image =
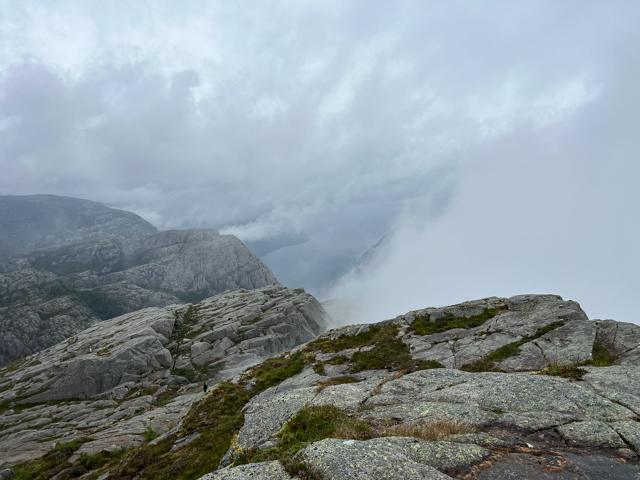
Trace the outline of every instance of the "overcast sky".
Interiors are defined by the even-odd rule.
[[[1,1],[0,7],[0,194],[46,193],[86,198],[136,212],[160,228],[212,227],[238,236],[255,249],[285,285],[304,288],[322,298],[347,297],[365,300],[358,320],[379,320],[428,306],[438,306],[491,295],[506,296],[522,293],[555,293],[580,302],[590,318],[612,318],[640,323],[637,305],[640,271],[640,3],[633,1],[356,1],[162,1]],[[383,247],[363,269],[350,270],[360,255],[387,234]]]

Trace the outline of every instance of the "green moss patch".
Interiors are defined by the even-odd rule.
[[[506,309],[496,308],[494,309],[487,309],[481,314],[469,317],[469,318],[464,317],[446,316],[434,321],[431,320],[429,315],[418,317],[411,323],[410,330],[417,335],[430,335],[447,331],[452,329],[459,328],[468,329],[480,326],[490,319],[494,317]]]
[[[159,434],[154,431],[150,426],[146,432],[145,432],[143,436],[145,443],[148,443],[154,440],[159,437]]]
[[[320,351],[324,353],[335,353],[345,349],[358,348],[375,344],[375,343],[388,337],[389,326],[385,327],[374,325],[368,331],[360,333],[356,335],[344,335],[334,340],[328,339],[319,339],[310,343],[307,347],[306,351]]]
[[[77,450],[85,443],[93,439],[88,438],[80,438],[70,442],[61,444],[57,444],[55,448],[48,452],[40,459],[22,463],[12,468],[15,474],[14,480],[45,480],[59,474],[64,471],[73,467],[68,461],[75,451]],[[63,478],[62,474],[59,478]],[[86,473],[86,468],[83,473]]]
[[[588,372],[582,368],[578,365],[564,364],[557,362],[552,362],[549,366],[539,372],[540,375],[558,376],[564,378],[571,378],[577,380],[582,380],[582,377]]]
[[[312,353],[319,350],[325,353],[334,353],[345,349],[371,346],[375,347],[368,351],[362,351],[354,353],[350,360],[353,364],[351,368],[351,373],[374,369],[403,370],[411,372],[419,370],[434,368],[445,368],[438,362],[415,359],[409,353],[410,347],[397,337],[399,328],[395,325],[380,326],[374,325],[368,331],[351,336],[344,336],[334,340],[323,339],[312,342],[306,347],[305,352]],[[345,356],[337,356],[325,363],[337,364],[349,361]]]
[[[602,343],[595,339],[592,352],[592,360],[591,365],[598,367],[602,367],[611,366],[618,358],[618,357],[610,353],[606,347]]]
[[[202,436],[179,449],[171,451],[171,447],[178,436],[171,436],[161,441],[156,445],[146,445],[129,451],[122,462],[111,470],[110,480],[132,479],[138,476],[143,479],[166,480],[195,479],[216,469],[221,459],[230,447],[232,439],[244,423],[244,414],[241,409],[256,395],[267,389],[300,372],[312,359],[300,352],[293,355],[273,358],[248,370],[244,378],[236,384],[226,381],[219,384],[187,413],[180,436],[184,436],[198,431]],[[253,378],[258,379],[252,389],[244,389]]]
[[[339,438],[365,440],[378,436],[370,424],[364,421],[351,417],[333,405],[305,407],[285,423],[284,428],[276,435],[281,439],[277,446],[266,450],[251,450],[241,453],[234,463],[236,465],[276,460],[281,461],[285,466],[290,463],[297,452],[311,444],[326,438]],[[289,472],[293,475],[299,472]]]
[[[404,370],[408,372],[436,368],[445,368],[440,362],[415,359],[410,355],[410,347],[399,339],[396,338],[397,332],[397,326],[390,326],[394,328],[385,327],[382,331],[385,335],[380,336],[373,349],[365,352],[355,352],[350,360],[354,363],[350,371],[354,373],[366,370],[379,369],[396,370]]]
[[[555,322],[538,329],[534,335],[524,337],[520,340],[503,346],[498,349],[487,356],[476,361],[462,366],[460,370],[472,372],[502,371],[496,367],[495,364],[504,360],[509,357],[517,355],[521,352],[520,347],[525,344],[541,337],[547,333],[564,325],[564,322]]]

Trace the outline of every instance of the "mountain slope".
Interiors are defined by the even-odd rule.
[[[197,478],[210,471],[202,480],[258,478],[277,479],[306,478],[311,479],[392,478],[400,471],[403,479],[459,479],[550,478],[599,478],[599,470],[622,480],[639,476],[638,457],[640,450],[640,375],[636,366],[640,361],[640,326],[611,321],[589,320],[578,304],[554,295],[522,295],[508,299],[495,297],[448,307],[423,309],[376,324],[350,326],[326,332],[316,340],[221,384],[191,409],[176,432],[163,438],[156,447],[141,447],[128,455],[123,463],[109,465],[107,478]],[[231,405],[243,412],[239,429],[221,435],[222,427],[234,418]],[[279,380],[269,383],[265,377],[268,371]]]
[[[158,232],[155,227],[137,215],[130,212],[109,208],[100,203],[76,198],[47,195],[13,196],[0,196],[0,260],[9,258],[36,249],[69,244],[107,235],[115,235],[126,238]]]
[[[16,289],[37,290],[43,279],[59,287],[40,293],[39,297],[19,296],[4,296],[0,291],[0,325],[3,329],[0,345],[0,365],[16,358],[28,355],[59,342],[63,333],[67,336],[77,333],[99,319],[106,319],[148,307],[160,307],[183,302],[196,302],[229,289],[242,288],[252,289],[279,284],[272,272],[233,235],[220,235],[216,230],[202,229],[160,232],[150,235],[125,238],[114,236],[102,237],[76,244],[32,252],[24,257],[12,259],[0,264],[0,283],[12,285],[19,280]],[[45,301],[53,305],[56,299],[68,306],[59,311],[47,310],[43,317],[40,305]],[[48,335],[55,326],[57,334]]]
[[[297,325],[300,333],[307,328],[301,318],[322,310],[311,297],[298,291],[265,289],[260,292],[239,292],[178,313],[177,338],[184,337],[174,368],[194,369],[193,380],[202,374],[199,365],[206,366],[206,373],[224,379],[216,366],[223,351],[234,358],[235,369],[226,368],[226,375],[242,372],[218,384],[205,395],[182,395],[167,405],[154,404],[163,394],[155,388],[170,341],[166,336],[172,318],[155,313],[149,322],[134,321],[133,339],[107,348],[110,339],[96,335],[96,327],[56,348],[76,355],[67,368],[86,393],[97,384],[80,378],[106,378],[94,365],[90,344],[106,348],[101,365],[115,365],[146,341],[148,356],[133,355],[149,369],[146,373],[123,373],[118,385],[89,401],[34,405],[19,403],[60,397],[66,376],[49,377],[47,363],[52,353],[44,352],[2,372],[6,389],[0,396],[17,404],[0,416],[0,448],[11,463],[45,451],[51,438],[63,444],[40,459],[14,467],[22,478],[72,477],[87,474],[104,479],[311,479],[394,478],[400,472],[406,479],[557,479],[638,478],[640,445],[640,326],[608,320],[589,320],[578,304],[555,295],[522,295],[506,299],[494,297],[447,307],[418,310],[375,324],[353,325],[322,333],[318,338],[246,370],[241,360],[256,340],[263,349],[273,337]],[[164,434],[146,444],[142,440],[148,428]],[[118,453],[116,445],[140,445],[125,453]],[[174,377],[163,377],[167,385],[181,381]],[[219,323],[206,320],[220,314],[225,318]]]
[[[32,269],[27,269],[0,276],[0,365],[5,364],[15,359],[41,350],[62,341],[70,336],[100,321],[95,315],[76,295],[71,295],[68,288],[53,274]]]
[[[252,291],[240,289],[223,293],[195,305],[176,305],[164,308],[150,308],[99,323],[50,348],[0,369],[0,466],[38,457],[49,450],[53,438],[62,443],[89,436],[95,439],[83,445],[82,452],[95,453],[111,446],[129,448],[141,444],[148,429],[163,433],[175,426],[194,400],[201,398],[201,387],[191,382],[223,380],[270,357],[314,338],[326,328],[325,313],[316,299],[302,291],[273,286]]]

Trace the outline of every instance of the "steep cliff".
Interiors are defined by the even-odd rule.
[[[99,321],[94,314],[76,295],[70,294],[70,290],[53,274],[32,269],[27,269],[0,276],[0,365],[56,344],[76,333],[85,329]]]

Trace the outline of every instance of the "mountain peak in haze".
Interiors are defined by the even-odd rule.
[[[29,195],[23,196],[9,195],[0,197],[0,260],[37,249],[66,245],[106,235],[116,235],[127,238],[155,233],[157,229],[150,223],[133,213],[107,207],[102,203],[76,198],[51,195]]]

